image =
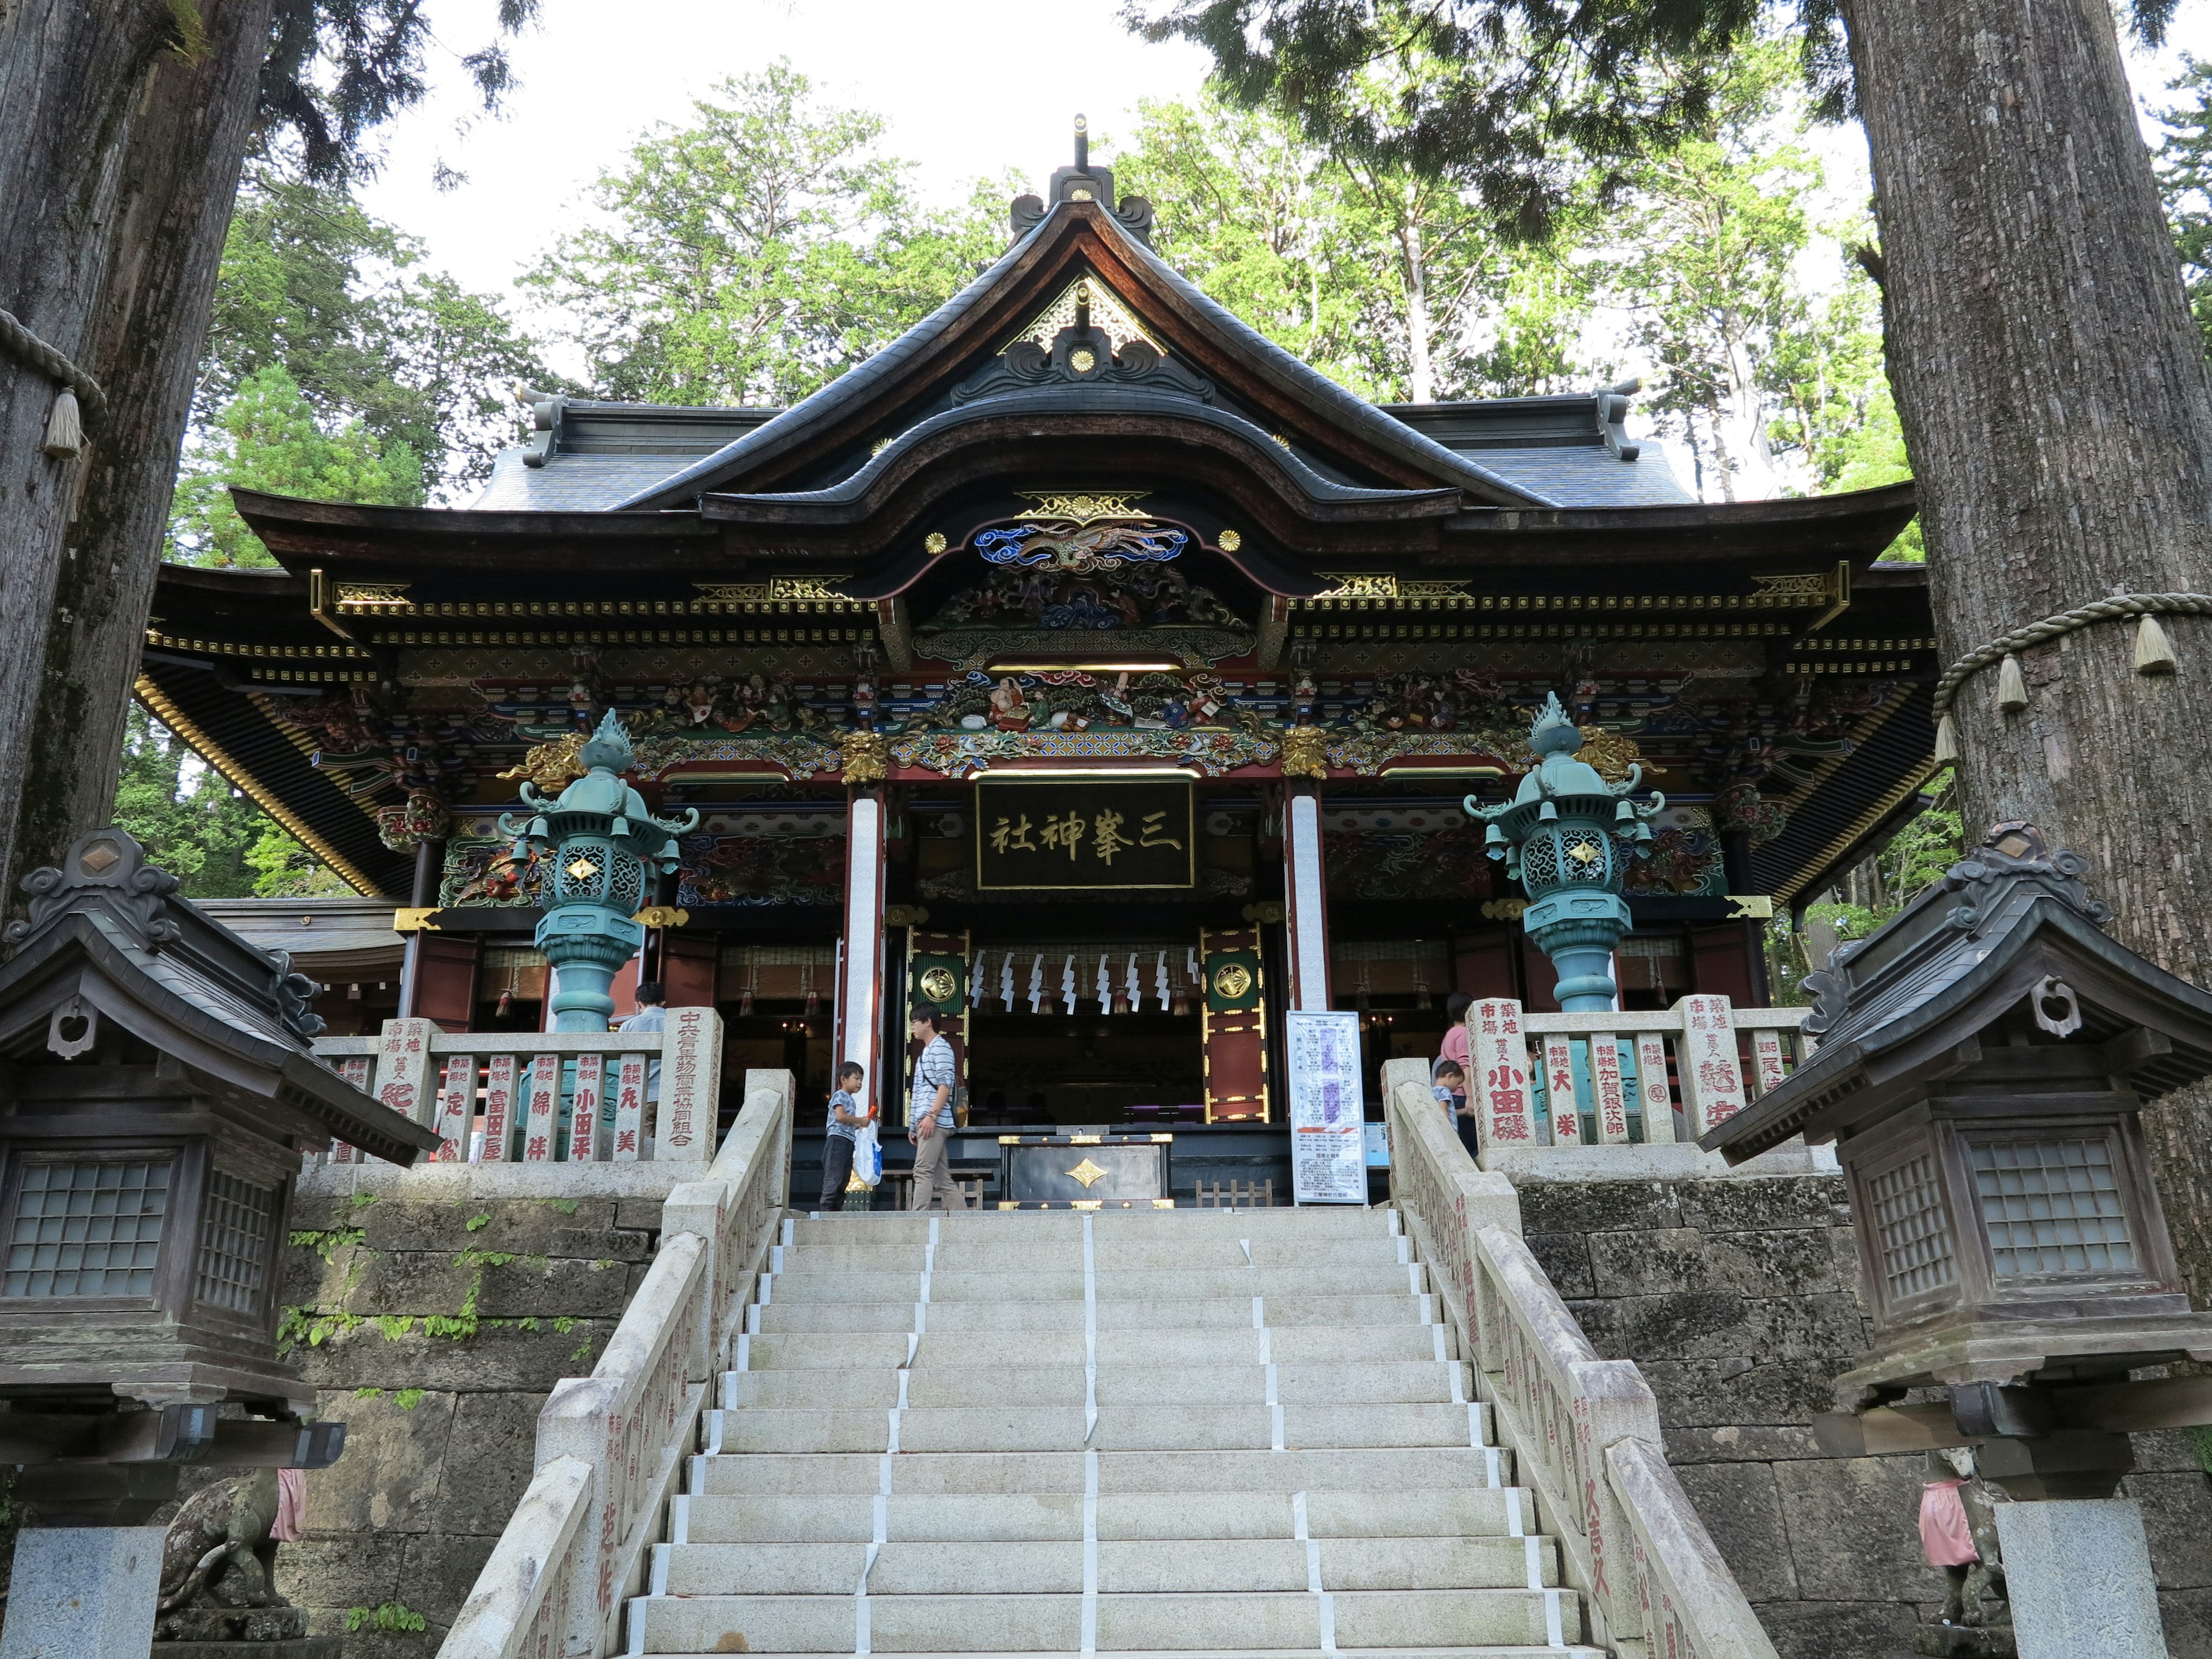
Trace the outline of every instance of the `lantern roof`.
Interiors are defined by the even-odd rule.
[[[2069,850],[2049,851],[2033,824],[2006,823],[1869,939],[1841,947],[1828,970],[1807,976],[1815,1010],[1802,1029],[1819,1040],[1817,1051],[1753,1105],[1710,1132],[1698,1144],[1738,1164],[1801,1133],[1815,1142],[1857,1133],[1923,1096],[1928,1085],[1981,1062],[1983,1033],[2005,1024],[1996,1044],[2098,1049],[2115,1082],[2148,1102],[2212,1074],[2212,996],[2111,939],[2102,929],[2112,911],[2089,894],[2082,878],[2087,861]]]
[[[27,917],[9,926],[5,937],[15,953],[0,969],[0,1098],[16,1093],[6,1082],[17,1060],[51,1050],[70,1020],[108,1021],[207,1080],[211,1091],[263,1100],[275,1113],[275,1132],[307,1147],[335,1137],[403,1165],[440,1144],[434,1133],[397,1114],[342,1079],[310,1049],[324,1023],[310,1009],[321,988],[292,969],[289,954],[252,945],[178,893],[178,878],[147,863],[143,849],[128,833],[110,827],[78,838],[59,867],[35,870],[22,883],[31,899]]]

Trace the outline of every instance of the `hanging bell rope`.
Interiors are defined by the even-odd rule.
[[[96,380],[55,347],[36,336],[10,313],[0,309],[0,349],[60,385],[49,418],[42,447],[46,454],[56,459],[72,459],[82,450],[86,423],[98,424],[106,412],[107,398]]]
[[[2183,592],[2145,594],[2117,594],[2015,629],[1958,659],[1942,673],[1934,694],[1932,710],[1938,721],[1934,760],[1937,767],[1955,763],[1960,757],[1951,710],[1958,689],[1971,676],[1994,662],[2001,665],[1997,698],[1999,708],[2009,714],[2028,707],[2027,687],[2016,655],[2019,651],[2097,623],[2136,617],[2134,672],[2148,677],[2175,672],[2178,665],[2168,635],[2156,619],[2159,614],[2212,615],[2212,595]]]

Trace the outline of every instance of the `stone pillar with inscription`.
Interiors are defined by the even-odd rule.
[[[1326,1012],[1331,1007],[1321,796],[1311,786],[1293,784],[1285,803],[1285,918],[1290,971],[1290,1006],[1296,1012]]]
[[[887,1110],[895,1103],[891,1090],[883,1077],[884,921],[886,842],[885,805],[878,790],[860,786],[850,790],[841,972],[837,990],[835,1050],[840,1060],[856,1062],[864,1068],[866,1085],[878,1106],[886,1109],[885,1124],[896,1121]]]

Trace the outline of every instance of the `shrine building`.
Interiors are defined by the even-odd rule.
[[[234,493],[280,569],[163,568],[137,690],[143,703],[361,892],[360,900],[225,901],[210,908],[329,986],[317,1009],[341,1035],[405,1012],[457,1030],[535,1030],[547,1024],[547,968],[530,945],[544,871],[499,830],[525,776],[549,790],[574,775],[580,735],[612,708],[635,740],[637,786],[656,812],[699,811],[617,994],[619,1013],[641,975],[726,1018],[726,1121],[746,1066],[790,1067],[815,1130],[836,1058],[860,1060],[884,1098],[903,1098],[908,1001],[935,1002],[959,1048],[974,1128],[1174,1127],[1177,1172],[1280,1170],[1284,1012],[1359,1009],[1370,1092],[1385,1059],[1435,1054],[1454,990],[1552,1008],[1553,969],[1519,930],[1521,902],[1462,803],[1503,799],[1527,765],[1530,711],[1553,691],[1590,738],[1584,757],[1667,796],[1626,890],[1635,922],[1614,963],[1626,1006],[1662,1007],[1692,992],[1764,1003],[1764,919],[1818,892],[1911,812],[1932,769],[1934,646],[1923,567],[1881,558],[1915,510],[1911,485],[1821,497],[1702,505],[1630,429],[1632,386],[1565,395],[1378,407],[1328,380],[1210,300],[1152,249],[1151,207],[1079,156],[1012,208],[1012,246],[983,276],[891,345],[791,409],[669,407],[536,397],[532,433],[464,509],[357,506]]]

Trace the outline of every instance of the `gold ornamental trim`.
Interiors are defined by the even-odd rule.
[[[768,603],[783,601],[848,601],[848,596],[836,590],[832,585],[848,579],[848,573],[835,573],[815,576],[775,576],[763,583],[730,584],[694,583],[702,599],[717,603]]]
[[[1062,491],[1046,492],[1017,491],[1016,495],[1036,504],[1031,508],[1017,515],[1017,521],[1071,522],[1083,527],[1096,522],[1141,521],[1150,517],[1133,505],[1148,496],[1150,491],[1102,492]]]
[[[1280,769],[1285,777],[1326,778],[1328,772],[1328,737],[1325,729],[1318,726],[1297,726],[1285,733],[1281,742]]]
[[[258,781],[252,775],[182,712],[149,678],[141,673],[134,684],[134,694],[149,710],[179,735],[196,753],[364,896],[380,896],[380,885]]]
[[[882,734],[872,732],[860,732],[846,734],[840,742],[843,780],[849,784],[870,784],[882,781],[887,775],[889,755],[887,742]]]
[[[373,612],[407,606],[410,602],[407,598],[410,583],[370,583],[342,581],[337,584],[337,609],[342,613]]]
[[[586,738],[582,732],[570,732],[559,738],[534,744],[517,765],[495,775],[502,780],[526,778],[540,791],[560,788],[570,781],[585,776],[587,769],[580,759],[580,750]]]

